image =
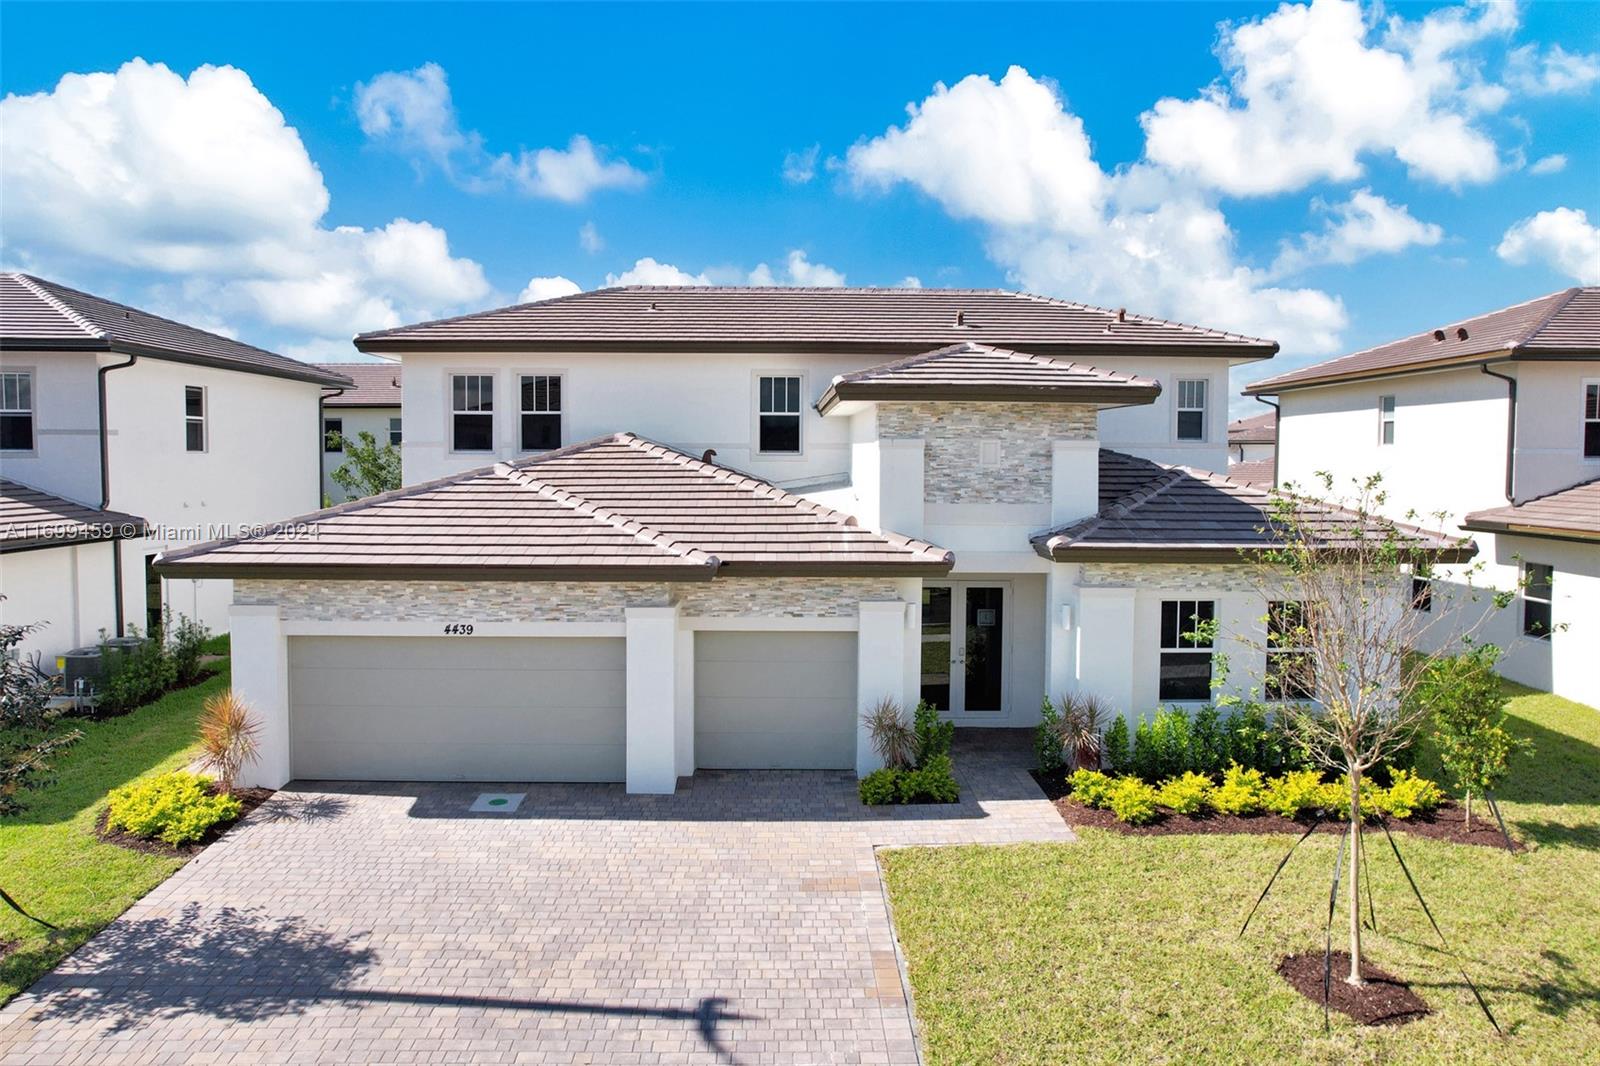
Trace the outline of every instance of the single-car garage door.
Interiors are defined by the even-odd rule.
[[[619,781],[625,778],[625,687],[624,640],[597,638],[415,638],[302,637],[289,640],[292,775],[299,778],[346,780]]]
[[[855,767],[857,634],[851,632],[837,633],[700,631],[695,635],[695,764],[703,769],[849,769]]]

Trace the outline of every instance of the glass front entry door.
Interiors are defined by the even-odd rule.
[[[924,584],[922,596],[922,698],[943,712],[959,717],[981,718],[1002,715],[1006,709],[1005,674],[1008,587],[1002,584],[972,582],[941,585]]]

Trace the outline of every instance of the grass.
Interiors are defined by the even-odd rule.
[[[1243,940],[1236,935],[1246,912],[1289,844],[1285,838],[1249,836],[1132,837],[1085,829],[1076,844],[896,850],[882,858],[899,936],[905,951],[928,1063],[1201,1062],[1564,1063],[1591,1061],[1600,1038],[1600,711],[1508,684],[1510,727],[1538,745],[1497,796],[1513,830],[1535,846],[1521,855],[1397,834],[1398,844],[1445,934],[1508,1035],[1497,1038],[1421,913],[1381,834],[1367,837],[1378,931],[1366,934],[1366,957],[1412,984],[1436,1013],[1418,1022],[1395,1028],[1358,1028],[1336,1013],[1325,1035],[1321,1008],[1293,992],[1274,970],[1283,954],[1320,949],[1337,836],[1318,833],[1299,850]],[[1335,942],[1346,918],[1341,904]]]
[[[221,672],[194,686],[171,693],[121,718],[77,723],[86,736],[55,759],[54,782],[26,795],[27,809],[0,822],[0,885],[30,912],[62,928],[54,934],[0,907],[0,942],[20,941],[0,962],[0,1004],[10,999],[176,870],[185,860],[145,854],[98,842],[93,830],[108,791],[138,777],[184,767],[191,757],[197,719],[204,699],[230,685],[226,662]]]

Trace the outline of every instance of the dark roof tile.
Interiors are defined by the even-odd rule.
[[[1586,482],[1514,505],[1482,510],[1468,514],[1462,522],[1462,528],[1476,531],[1518,533],[1529,535],[1595,541],[1600,541],[1600,477]]]
[[[101,509],[78,503],[8,479],[0,479],[0,553],[58,544],[82,543],[143,535],[146,528],[145,520],[125,513]]]

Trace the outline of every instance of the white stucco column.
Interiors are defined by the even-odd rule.
[[[1138,709],[1133,706],[1133,686],[1135,666],[1135,590],[1131,588],[1087,587],[1079,588],[1076,633],[1077,690],[1095,694],[1108,703],[1111,710],[1125,716],[1134,715]]]
[[[678,777],[691,776],[695,770],[695,729],[694,720],[695,698],[695,633],[691,629],[679,628],[676,635],[675,648],[676,669],[675,676],[675,772]]]
[[[1095,439],[1082,440],[1060,439],[1052,441],[1052,465],[1051,524],[1053,528],[1070,524],[1097,513],[1099,508],[1098,483],[1099,442]]]
[[[901,703],[907,715],[911,711],[905,686],[905,664],[907,633],[906,616],[908,605],[901,600],[888,601],[864,601],[859,604],[856,768],[859,776],[880,768],[881,762],[872,747],[869,733],[859,716],[885,697]]]
[[[885,438],[878,441],[879,481],[878,531],[886,530],[913,537],[922,537],[925,521],[925,440],[921,438]]]
[[[253,787],[280,788],[291,779],[287,644],[279,609],[276,605],[244,605],[234,604],[229,612],[232,688],[249,706],[259,725],[257,759],[243,768],[238,784]]]
[[[629,793],[674,793],[677,775],[677,708],[679,693],[676,678],[678,658],[678,608],[674,607],[628,607],[625,611],[626,657],[626,788]]]
[[[1077,564],[1053,563],[1045,577],[1045,695],[1054,700],[1077,688],[1076,669],[1076,650],[1081,621],[1077,600]]]

